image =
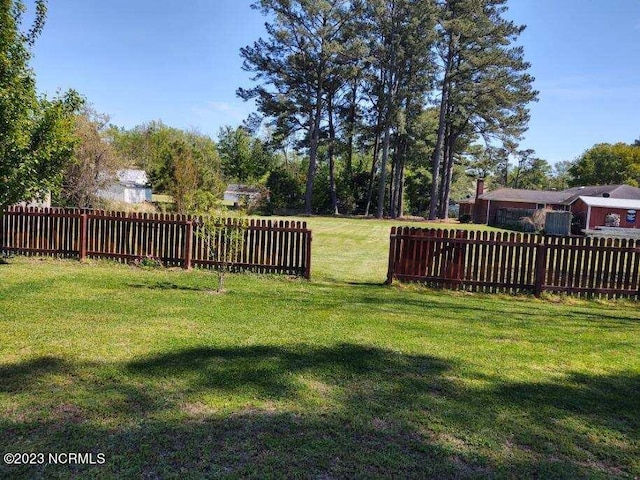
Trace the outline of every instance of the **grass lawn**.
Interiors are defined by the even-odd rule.
[[[354,283],[381,283],[386,280],[389,249],[389,239],[391,227],[407,225],[422,228],[480,229],[491,231],[502,231],[496,228],[469,224],[448,223],[408,222],[359,218],[303,217],[266,217],[264,218],[305,221],[313,233],[312,258],[312,276],[316,279],[339,282]]]
[[[269,276],[233,275],[227,281],[228,294],[211,294],[217,279],[210,272],[136,268],[109,263],[12,258],[0,270],[0,452],[91,452],[104,454],[104,465],[48,465],[8,466],[0,459],[0,478],[203,478],[289,477],[336,478],[355,477],[434,478],[632,478],[640,476],[640,310],[637,303],[441,292],[405,285],[385,286],[389,222],[312,218],[307,220],[314,231],[313,281]]]

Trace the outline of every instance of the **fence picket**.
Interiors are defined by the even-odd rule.
[[[513,292],[526,291],[540,294],[544,291],[561,292],[583,296],[640,297],[640,241],[631,240],[617,241],[582,238],[545,237],[532,234],[469,232],[463,234],[447,230],[418,229],[414,227],[393,227],[391,231],[387,281],[421,281],[428,285],[449,288],[463,288],[474,291],[500,291]]]
[[[184,215],[162,214],[145,214],[50,208],[45,209],[10,207],[0,217],[0,251],[21,253],[27,255],[55,255],[79,258],[113,258],[120,261],[129,261],[149,255],[160,260],[167,266],[183,266],[196,265],[207,268],[215,267],[219,262],[213,259],[206,243],[198,232],[203,231],[196,218]],[[222,250],[221,257],[232,246],[225,240],[234,229],[243,228],[244,241],[232,266],[233,269],[299,275],[309,278],[311,259],[311,231],[307,229],[307,222],[251,220],[245,227],[236,219],[225,220],[224,232],[220,230],[219,246]]]

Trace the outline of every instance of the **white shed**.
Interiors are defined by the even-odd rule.
[[[223,200],[227,202],[233,203],[237,203],[243,200],[252,201],[259,197],[261,193],[259,189],[255,187],[239,184],[229,184],[227,188],[224,193]]]
[[[133,204],[152,200],[152,192],[146,172],[144,170],[128,169],[117,171],[117,180],[107,187],[98,191],[97,196],[105,199]]]

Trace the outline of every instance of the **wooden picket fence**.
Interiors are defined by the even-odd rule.
[[[638,299],[640,295],[640,240],[624,239],[573,237],[555,237],[509,232],[486,232],[458,230],[424,229],[408,227],[393,227],[391,231],[389,262],[387,282],[395,280],[421,282],[433,287],[489,292],[529,292],[539,296],[543,292],[560,292],[582,296],[629,297]]]
[[[159,214],[143,214],[72,209],[11,207],[0,215],[0,252],[30,255],[42,255],[84,259],[89,258],[104,258],[130,262],[147,258],[159,261],[166,266],[180,266],[188,270],[194,266],[214,268],[226,262],[233,270],[246,270],[261,273],[277,273],[311,278],[311,247],[312,235],[305,222],[293,221],[250,220],[246,226],[235,219],[227,219],[217,233],[222,238],[235,231],[241,230],[242,243],[232,259],[226,258],[218,252],[212,252],[210,246],[214,244],[203,233],[200,218],[183,215]]]

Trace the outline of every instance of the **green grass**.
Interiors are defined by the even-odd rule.
[[[502,231],[496,228],[469,224],[414,222],[357,218],[305,217],[272,217],[277,219],[305,221],[313,232],[312,259],[312,275],[320,279],[339,282],[380,283],[385,282],[387,273],[390,231],[392,226],[413,226],[420,228],[480,229],[494,231]]]
[[[173,204],[174,203],[173,198],[171,195],[159,194],[152,194],[152,201],[155,202],[165,203],[169,204]]]
[[[7,466],[0,459],[0,478],[131,478],[274,477],[515,478],[633,478],[640,475],[640,313],[637,302],[587,302],[559,297],[545,299],[433,291],[414,286],[383,286],[389,222],[310,218],[314,234],[314,281],[265,276],[233,275],[227,280],[228,294],[212,294],[217,279],[209,272],[135,268],[108,263],[12,258],[0,271],[0,452],[104,452],[106,464],[97,466]]]

